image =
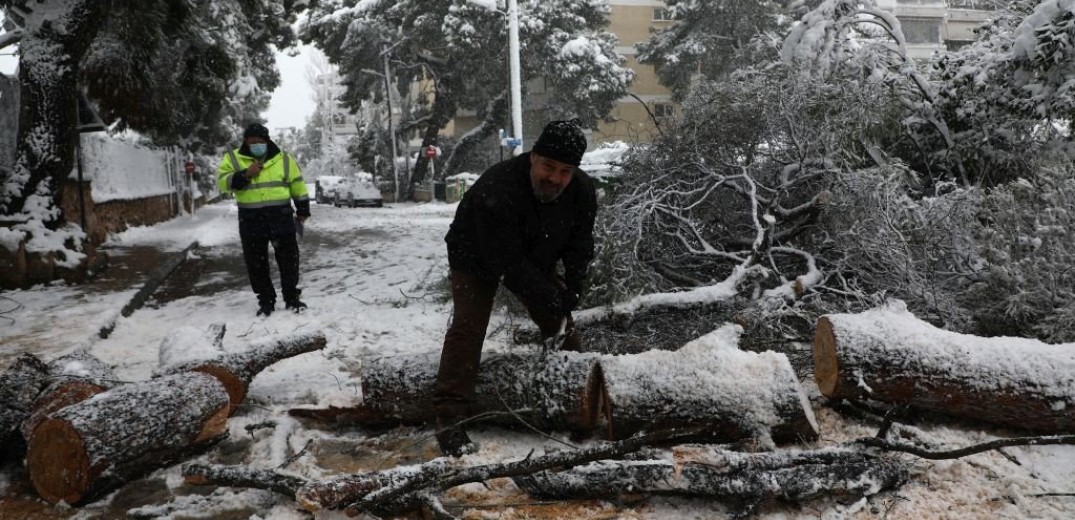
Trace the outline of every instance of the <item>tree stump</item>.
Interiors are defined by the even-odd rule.
[[[1075,430],[1075,344],[1051,345],[1025,338],[969,336],[942,330],[914,317],[900,304],[856,314],[835,314],[822,317],[817,324],[813,345],[816,381],[822,393],[829,398],[855,400],[870,399],[948,415],[983,421],[1043,433],[1069,433]]]
[[[41,497],[52,503],[78,504],[86,502],[152,470],[162,467],[207,446],[226,435],[229,398],[224,386],[215,378],[205,374],[186,373],[121,386],[97,395],[92,399],[64,408],[39,424],[29,438],[27,465],[32,483]]]
[[[742,329],[736,325],[728,325],[687,344],[677,351],[653,351],[629,355],[602,357],[601,362],[607,389],[609,412],[609,438],[624,439],[640,431],[674,427],[705,426],[705,440],[715,442],[731,442],[752,437],[764,444],[810,441],[818,438],[818,427],[808,400],[786,355],[771,352],[757,353],[738,350],[738,339]]]

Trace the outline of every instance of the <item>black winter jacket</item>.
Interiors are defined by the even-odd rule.
[[[593,227],[597,208],[595,188],[592,179],[580,170],[576,170],[571,181],[558,198],[551,203],[542,203],[534,196],[530,182],[530,153],[525,153],[489,168],[463,196],[446,238],[450,268],[485,277],[496,278],[503,276],[504,285],[515,293],[556,308],[560,306],[560,292],[553,278],[557,261],[563,261],[566,287],[577,296],[583,291],[588,266],[594,256]]]

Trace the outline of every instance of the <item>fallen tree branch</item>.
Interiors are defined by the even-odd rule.
[[[1022,437],[999,439],[954,450],[934,451],[900,443],[891,442],[884,439],[874,437],[858,439],[852,443],[883,450],[907,453],[922,458],[932,460],[943,460],[959,458],[975,454],[1012,446],[1059,445],[1068,445],[1075,444],[1075,435],[1056,435],[1048,436]]]
[[[310,484],[309,480],[303,477],[274,470],[268,470],[256,469],[243,466],[210,465],[202,464],[189,464],[182,467],[182,474],[186,483],[194,485],[212,485],[261,489],[272,491],[293,498],[298,490],[304,486]]]
[[[456,467],[454,459],[436,459],[423,465],[396,468],[380,472],[351,475],[327,481],[312,483],[300,489],[296,497],[301,506],[311,511],[346,508],[346,513],[353,516],[363,512],[388,515],[400,513],[418,502],[417,493],[429,490],[439,491],[467,483],[484,481],[495,478],[516,476],[552,468],[569,467],[594,461],[618,457],[650,445],[673,442],[703,433],[697,428],[664,431],[642,435],[616,442],[601,442],[583,450],[556,452],[512,462],[460,468]]]

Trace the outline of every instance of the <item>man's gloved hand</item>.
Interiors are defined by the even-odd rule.
[[[562,315],[566,316],[576,309],[579,302],[579,295],[563,286],[558,287],[558,309]]]

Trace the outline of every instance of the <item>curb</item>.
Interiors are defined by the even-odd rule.
[[[109,337],[115,327],[119,317],[128,317],[144,305],[150,295],[158,289],[168,277],[178,269],[186,260],[190,252],[200,246],[195,240],[180,253],[172,257],[162,264],[160,268],[150,275],[147,281],[132,297],[120,312],[120,316],[112,319],[98,331],[98,337],[102,339]]]

